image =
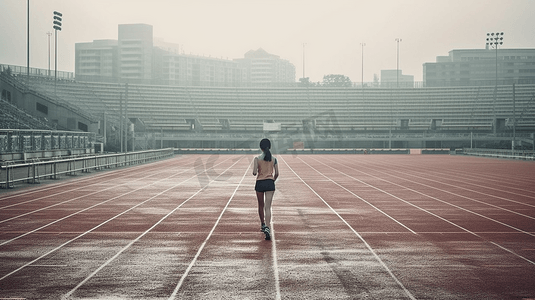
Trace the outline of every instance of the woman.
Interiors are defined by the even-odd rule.
[[[264,232],[266,240],[270,240],[271,206],[272,201],[275,189],[275,182],[279,175],[277,162],[276,158],[272,156],[270,151],[271,143],[268,139],[262,139],[260,143],[260,147],[263,153],[254,159],[253,175],[257,177],[255,187],[258,203],[258,211],[261,223],[261,231]]]

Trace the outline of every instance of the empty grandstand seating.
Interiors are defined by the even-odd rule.
[[[495,86],[431,88],[402,88],[398,89],[370,88],[282,87],[278,88],[196,87],[159,86],[107,83],[96,83],[69,81],[58,81],[56,89],[52,80],[32,80],[32,88],[51,94],[57,93],[58,97],[68,101],[98,116],[105,114],[118,118],[121,109],[127,110],[129,118],[140,118],[148,128],[155,131],[166,130],[241,131],[262,131],[265,118],[281,124],[282,130],[303,130],[306,124],[310,129],[322,132],[342,131],[407,130],[491,130],[497,119],[510,120],[513,116],[512,86],[499,86],[496,91]],[[516,121],[517,130],[535,130],[535,85],[517,85],[515,93]]]
[[[57,129],[54,126],[45,120],[40,120],[34,117],[22,110],[7,102],[3,100],[0,100],[0,129],[31,129],[48,130]]]

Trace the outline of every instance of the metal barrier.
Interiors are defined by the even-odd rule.
[[[489,149],[467,148],[463,148],[463,154],[467,155],[488,157],[497,158],[515,159],[524,160],[531,160],[531,161],[535,160],[535,152],[528,150],[519,150],[497,149]]]
[[[122,153],[115,154],[93,155],[83,156],[70,158],[54,159],[46,161],[41,161],[38,159],[33,159],[24,163],[8,162],[4,165],[0,166],[0,184],[2,188],[12,188],[16,182],[38,183],[41,178],[49,177],[54,180],[61,174],[74,175],[78,172],[88,172],[95,170],[145,163],[151,161],[174,156],[174,152],[172,148],[164,149]]]

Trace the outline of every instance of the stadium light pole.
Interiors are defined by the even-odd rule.
[[[30,21],[30,2],[31,1],[27,0],[27,81],[29,85],[30,69],[30,60],[29,56],[30,50],[30,25],[29,27]]]
[[[53,22],[53,28],[55,31],[55,96],[57,99],[57,30],[61,31],[62,29],[62,13],[58,12],[59,11],[54,11]]]
[[[364,87],[363,72],[364,53],[364,46],[366,46],[366,44],[364,43],[360,43],[362,50],[361,49],[362,54],[361,65],[361,88],[363,88]]]
[[[50,38],[52,34],[49,30],[46,34],[47,34],[48,38],[48,71],[47,75],[49,78],[51,74],[50,73]]]
[[[503,37],[504,33],[502,32],[497,32],[495,33],[487,33],[486,44],[488,46],[493,47],[495,48],[496,58],[496,65],[495,80],[495,84],[497,87],[498,79],[498,45],[503,45]]]
[[[396,79],[397,87],[399,87],[399,43],[403,40],[400,38],[396,38],[397,46],[397,66],[396,71],[397,69],[396,75]]]
[[[304,43],[302,44],[303,48],[303,81],[305,77],[305,47],[306,43]]]
[[[495,57],[495,87],[494,98],[493,109],[494,129],[495,134],[497,130],[496,110],[495,112],[498,87],[498,45],[502,45],[503,43],[503,37],[504,33],[502,32],[497,32],[495,33],[487,33],[486,44],[487,46],[494,47],[495,49],[496,56]]]

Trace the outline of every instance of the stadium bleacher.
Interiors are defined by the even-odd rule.
[[[272,122],[280,123],[282,130],[302,130],[306,125],[317,131],[365,131],[369,132],[389,130],[486,131],[492,130],[495,123],[500,121],[505,126],[512,125],[513,111],[512,86],[449,87],[439,88],[402,88],[396,89],[374,88],[292,87],[269,88],[154,86],[149,85],[79,82],[66,80],[58,81],[57,87],[52,80],[34,79],[31,83],[32,88],[49,94],[56,93],[58,97],[88,111],[94,115],[100,116],[106,113],[109,117],[118,119],[119,112],[127,107],[128,117],[141,119],[149,130],[158,131],[162,130],[179,131],[201,130],[205,132],[214,132],[225,130],[232,132],[261,132],[266,114]],[[535,85],[516,85],[515,100],[516,130],[535,130]]]

